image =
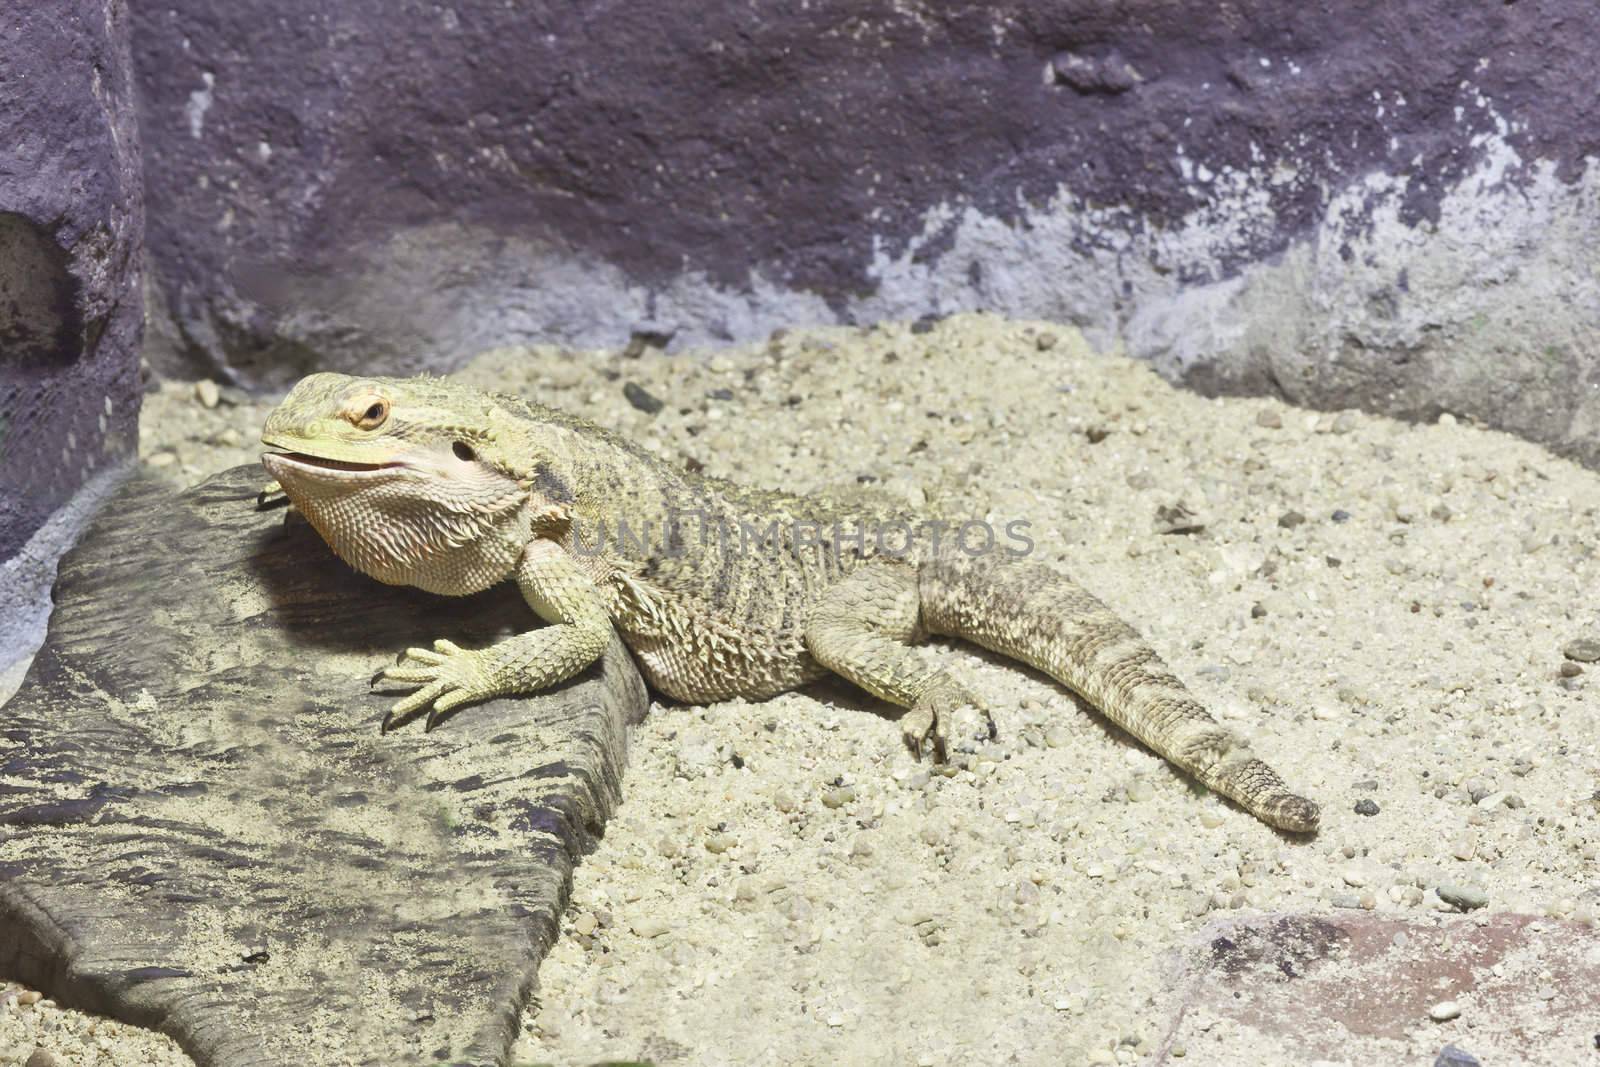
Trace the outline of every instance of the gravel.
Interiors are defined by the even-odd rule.
[[[511,1059],[562,1063],[634,1058],[699,1063],[1052,1063],[1151,1059],[1120,1039],[1136,1032],[1157,1050],[1177,1023],[1168,962],[1222,915],[1334,914],[1331,894],[1431,939],[1435,926],[1505,910],[1593,919],[1590,891],[1600,816],[1583,738],[1600,736],[1600,707],[1553,682],[1552,658],[1593,618],[1600,477],[1523,441],[1454,421],[1420,427],[1358,414],[1348,435],[1315,432],[1320,416],[1264,399],[1210,399],[1172,389],[1142,364],[1092,354],[1072,328],[958,314],[914,335],[903,325],[793,332],[770,342],[717,353],[576,353],[550,348],[489,353],[464,369],[467,378],[591,416],[674,463],[694,456],[709,474],[801,490],[857,491],[857,474],[874,473],[943,515],[1032,519],[1037,559],[1067,568],[1145,634],[1204,703],[1328,812],[1316,838],[1291,842],[1184,780],[1042,678],[944,644],[931,654],[990,703],[999,733],[939,772],[904,751],[890,710],[841,684],[756,702],[657,706],[634,733],[622,805],[575,876],[574,899]],[[202,407],[188,384],[162,383],[146,400],[142,454],[174,457],[152,473],[179,484],[257,456],[252,437],[271,401]],[[1242,1023],[1180,1024],[1186,1062],[1215,1063]],[[1488,1062],[1531,1062],[1525,1048],[1472,1013],[1474,1051]],[[1431,1062],[1426,1023],[1407,1050],[1358,1041],[1342,1054],[1360,1062]],[[1181,500],[1208,520],[1193,536],[1161,537],[1150,526],[1155,508]],[[1464,782],[1479,777],[1494,795],[1512,776],[1524,808],[1472,806]],[[1384,819],[1360,818],[1339,800],[1354,778],[1369,779]],[[658,397],[695,397],[648,414],[621,395],[619,377]],[[680,775],[676,741],[688,729],[702,733],[704,758]],[[103,1057],[105,1064],[184,1063],[140,1050]],[[1304,521],[1342,507],[1361,517],[1342,524]],[[21,1059],[40,1042],[0,1028]],[[725,853],[700,846],[723,832],[738,839]],[[1368,885],[1348,888],[1340,872],[1358,866]],[[226,428],[240,430],[238,446],[211,443]],[[736,404],[701,399],[726,387]]]

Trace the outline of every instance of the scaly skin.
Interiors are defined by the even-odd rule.
[[[875,533],[912,517],[824,498],[758,490],[674,470],[628,440],[578,418],[533,403],[432,378],[395,379],[316,374],[302,380],[266,421],[263,464],[340,558],[380,581],[462,596],[513,578],[536,615],[550,624],[477,651],[440,639],[431,649],[411,648],[375,678],[413,688],[384,724],[429,709],[427,727],[461,703],[548,688],[598,659],[614,626],[633,652],[649,684],[669,696],[690,702],[769,697],[831,672],[906,710],[901,731],[913,752],[943,758],[952,712],[965,705],[988,710],[916,645],[930,633],[963,638],[1046,672],[1165,758],[1276,828],[1314,832],[1320,812],[1204,710],[1135,631],[1067,576],[997,550],[977,557],[929,541]]]

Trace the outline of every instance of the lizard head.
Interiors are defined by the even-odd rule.
[[[320,373],[303,378],[269,416],[262,432],[264,467],[334,551],[354,567],[382,581],[457,595],[478,591],[508,576],[527,542],[530,520],[527,476],[516,469],[498,435],[494,399],[487,394],[438,378],[395,379]]]

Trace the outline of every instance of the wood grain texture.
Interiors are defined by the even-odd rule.
[[[617,803],[628,729],[648,703],[642,682],[618,640],[597,666],[549,694],[462,708],[430,735],[417,722],[384,736],[377,727],[392,698],[368,693],[367,679],[401,649],[445,636],[472,648],[536,623],[512,587],[459,601],[377,584],[340,563],[306,524],[254,508],[261,470],[240,466],[180,495],[142,480],[124,487],[61,567],[49,635],[22,688],[0,713],[0,970],[71,1004],[170,1032],[202,1065],[501,1063],[543,955],[555,936],[573,868]]]

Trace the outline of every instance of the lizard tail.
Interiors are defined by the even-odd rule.
[[[1213,790],[1228,797],[1271,826],[1295,832],[1315,832],[1321,815],[1317,804],[1290,791],[1277,773],[1249,750],[1248,742],[1214,720],[1139,634],[1100,601],[1062,573],[1034,563],[989,558],[941,558],[924,563],[918,576],[922,623],[930,632],[965,639],[1042,671],[1088,700],[1114,723]]]

